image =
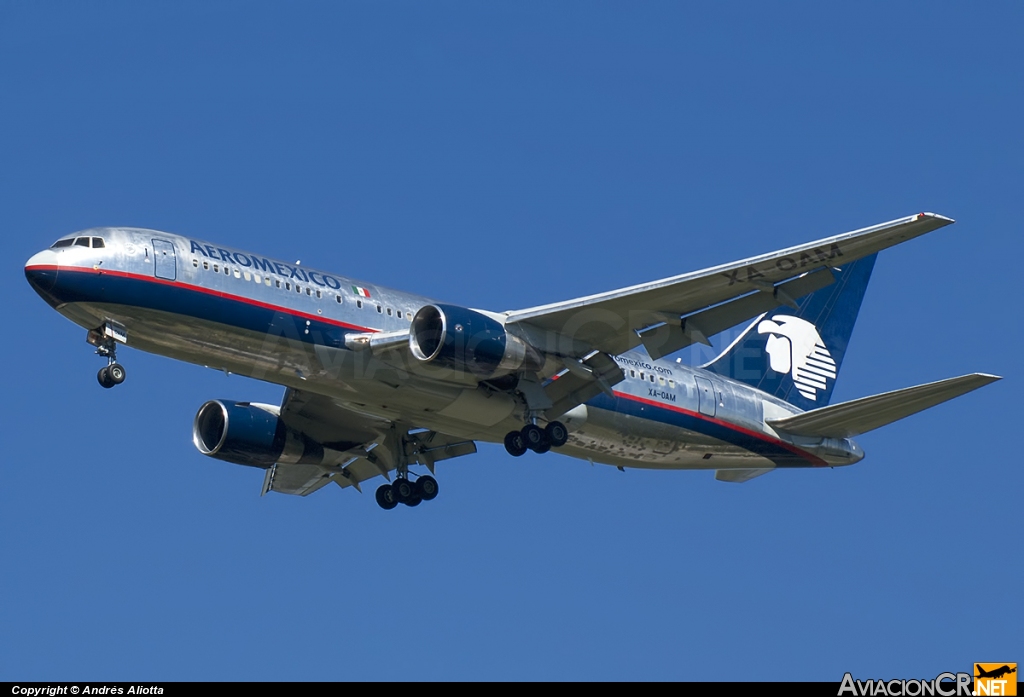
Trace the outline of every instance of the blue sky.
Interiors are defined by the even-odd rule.
[[[0,527],[0,680],[813,679],[927,677],[982,661],[1024,661],[1020,496],[1021,220],[1024,12],[1016,3],[878,3],[859,6],[741,3],[87,3],[18,1],[0,6],[0,211],[6,251],[1,282],[8,315]],[[501,310],[563,299],[693,270],[922,211],[948,214],[959,223],[881,254],[833,398],[835,402],[977,370],[1004,375],[998,384],[860,438],[868,459],[840,470],[777,472],[740,486],[718,483],[709,473],[619,471],[552,455],[512,459],[496,444],[439,468],[441,496],[431,504],[384,513],[369,496],[331,488],[306,498],[259,495],[261,473],[202,457],[190,443],[191,418],[207,398],[279,401],[282,388],[129,350],[120,353],[129,381],[109,393],[99,388],[85,332],[45,306],[23,279],[24,260],[65,233],[95,225],[145,226],[207,239],[468,305]]]

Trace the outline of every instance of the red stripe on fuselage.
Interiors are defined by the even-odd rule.
[[[150,276],[115,270],[80,267],[51,265],[26,266],[26,270],[53,270],[59,272],[95,273],[97,275],[109,275],[159,284],[174,287],[184,288],[223,299],[240,302],[265,309],[281,312],[295,316],[362,332],[379,332],[380,330],[351,324],[319,315],[315,315],[286,307],[262,302],[248,297],[230,294],[208,288],[186,283],[157,278]]]
[[[680,413],[711,423],[726,427],[732,430],[777,446],[789,451],[811,462],[813,466],[820,467],[828,466],[827,462],[790,444],[764,433],[756,432],[733,423],[678,407],[617,391],[613,391],[616,396],[650,406]]]

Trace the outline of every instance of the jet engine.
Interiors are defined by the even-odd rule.
[[[420,362],[471,374],[485,380],[524,370],[538,370],[545,364],[542,355],[524,340],[508,331],[500,320],[478,311],[451,305],[435,304],[422,307],[414,316],[411,326],[409,340],[411,353]]]
[[[267,468],[279,462],[294,464],[320,464],[324,459],[324,447],[300,433],[287,428],[279,417],[279,407],[270,405],[220,400],[213,400],[205,403],[196,414],[193,426],[193,441],[198,450],[205,455],[236,464]]]

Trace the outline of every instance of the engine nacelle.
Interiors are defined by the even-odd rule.
[[[540,353],[521,338],[507,331],[502,322],[484,313],[452,305],[435,304],[422,307],[415,315],[411,325],[409,341],[411,353],[418,361],[462,372],[469,372],[482,380],[513,373],[520,370],[539,370],[545,363]]]
[[[303,435],[288,429],[279,417],[279,408],[269,405],[221,400],[212,400],[204,404],[196,414],[193,427],[193,441],[198,450],[205,455],[236,464],[267,468],[278,462],[305,464],[320,464],[324,459],[324,447]]]

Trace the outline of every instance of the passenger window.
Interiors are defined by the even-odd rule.
[[[630,371],[630,376],[631,378],[635,378],[636,376],[636,374],[634,370],[632,368]]]
[[[285,289],[287,290],[291,290],[291,287],[290,282],[285,282]]]
[[[645,374],[641,371],[639,374],[639,378],[640,380],[644,380],[645,378]]]
[[[666,384],[666,381],[664,377],[660,376],[659,377],[659,384],[663,386]]]
[[[237,279],[241,277],[241,275],[240,271],[236,268],[233,273],[234,277]]]
[[[243,273],[244,278],[247,282],[251,280],[251,274],[247,271]],[[238,277],[238,273],[236,269],[236,278]]]
[[[79,246],[90,247],[90,238],[86,237],[79,237],[74,240],[74,245]]]
[[[391,308],[387,308],[387,314],[389,317],[392,316],[392,310]]]
[[[267,287],[271,287],[271,278],[269,277],[265,277],[264,280],[265,284]]]
[[[226,267],[225,265],[224,270],[225,275],[230,275],[230,271],[229,267]]]
[[[105,243],[103,238],[97,237],[92,238],[92,248],[105,248]]]
[[[311,288],[307,287],[305,290],[307,296],[312,296],[312,292]]]
[[[275,279],[276,285],[277,288],[281,288],[282,284],[282,283],[279,279]]]
[[[401,310],[398,310],[397,312],[397,316],[400,320],[403,316],[403,314]]]
[[[382,313],[382,307],[381,305],[377,305],[376,308],[378,313]]]
[[[193,258],[192,261],[194,267],[197,268],[198,268],[198,259]]]
[[[253,274],[253,279],[255,283],[260,284],[262,281],[261,277],[257,274]]]
[[[74,242],[74,238],[67,238],[69,239],[64,239],[56,241],[51,248],[60,248],[72,246]]]
[[[213,269],[215,273],[219,273],[219,265],[216,263],[213,264]]]
[[[204,260],[203,262],[203,266],[204,270],[209,270],[210,266],[209,267],[209,262]]]
[[[674,389],[675,387],[675,383],[674,379],[668,379],[669,387]]]
[[[361,300],[356,300],[357,308],[360,308],[360,310],[363,306],[363,304]]]
[[[653,374],[649,376],[650,382],[653,383],[655,382],[655,377]]]
[[[316,296],[318,299],[322,298],[322,293],[319,289],[317,290],[316,291]]]
[[[342,303],[342,299],[341,295],[336,295],[336,300],[338,304],[340,304]]]

